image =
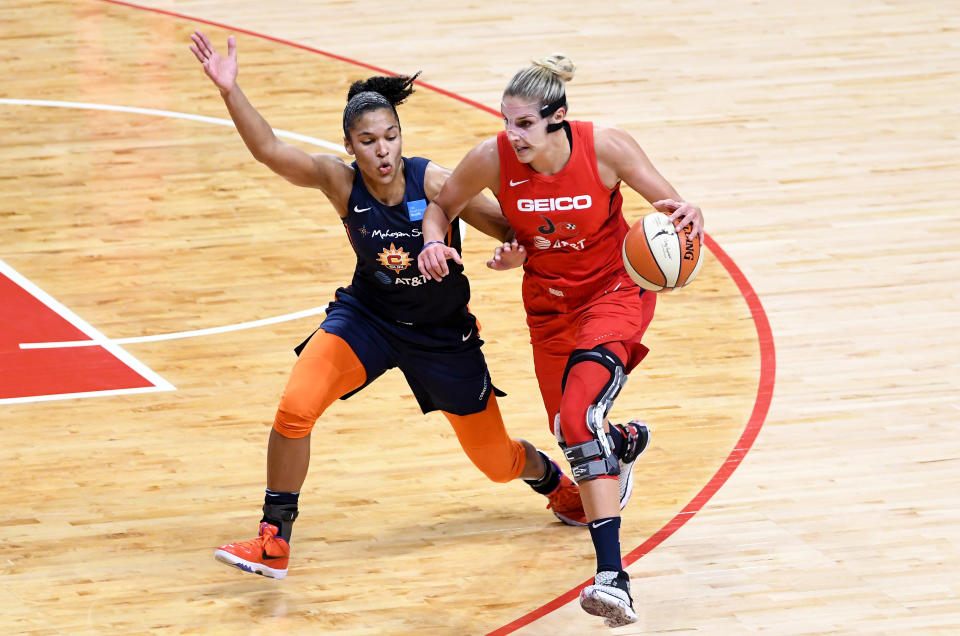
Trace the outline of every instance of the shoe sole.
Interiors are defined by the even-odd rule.
[[[627,471],[626,484],[625,489],[620,498],[620,510],[624,509],[631,498],[634,485],[634,477],[632,471],[633,466],[643,455],[650,447],[652,439],[652,428],[647,424],[642,424],[647,431],[647,442],[632,463],[621,465],[621,473]]]
[[[587,523],[583,522],[579,522],[570,518],[561,515],[555,511],[553,511],[554,515],[563,523],[570,526],[581,527],[587,526]]]
[[[281,580],[287,576],[287,569],[274,569],[259,563],[254,563],[240,558],[228,552],[218,549],[215,553],[215,559],[220,562],[230,566],[238,568],[246,572]]]
[[[582,609],[592,615],[603,617],[608,627],[618,627],[632,624],[638,620],[636,613],[628,604],[616,597],[592,586],[589,586],[583,590],[580,596],[580,604]]]

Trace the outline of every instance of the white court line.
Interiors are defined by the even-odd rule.
[[[125,112],[189,120],[231,127],[235,127],[234,122],[229,119],[216,118],[172,111],[104,104],[78,102],[24,99],[0,98],[0,104],[39,106]],[[277,136],[301,141],[326,148],[345,155],[347,154],[342,146],[320,139],[285,130],[273,129]]]
[[[40,402],[70,399],[96,397],[108,397],[129,394],[134,394],[147,393],[171,390],[177,390],[174,388],[169,389],[155,386],[153,387],[146,387],[98,391],[41,395],[12,398],[0,398],[0,405]]]
[[[216,334],[246,329],[288,321],[326,312],[327,306],[323,306],[263,319],[216,327],[188,331],[145,336],[114,339],[108,341],[117,344],[128,344],[160,341]],[[77,341],[21,343],[20,349],[41,349],[95,346],[100,345],[100,341],[84,340]]]
[[[323,306],[265,319],[217,327],[181,332],[110,340],[101,335],[93,340],[54,342],[20,343],[20,349],[41,349],[92,346],[105,346],[104,343],[127,344],[168,340],[229,332],[282,322],[325,312],[327,306]],[[67,108],[87,109],[134,113],[183,119],[226,126],[235,127],[233,120],[189,114],[171,111],[114,105],[78,102],[26,99],[0,98],[0,104],[41,106]],[[297,140],[323,147],[347,155],[342,146],[320,139],[285,130],[273,129],[278,136]],[[458,219],[462,239],[466,233],[466,226],[462,219]]]
[[[18,272],[2,260],[0,260],[0,272],[75,327],[91,338],[91,343],[102,347],[155,386],[151,387],[82,393],[36,396],[24,398],[1,398],[0,404],[61,399],[94,395],[115,395],[119,394],[177,390],[174,386],[102,334],[96,329]]]

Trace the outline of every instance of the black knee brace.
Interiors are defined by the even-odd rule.
[[[595,403],[589,406],[586,413],[586,425],[588,430],[596,438],[583,443],[569,446],[564,441],[558,413],[554,425],[554,429],[559,445],[570,464],[573,478],[578,483],[604,476],[618,476],[620,472],[619,461],[613,453],[611,440],[603,428],[603,422],[612,407],[614,401],[625,383],[627,378],[624,366],[617,356],[602,346],[589,350],[577,349],[570,355],[562,379],[561,388],[565,390],[566,380],[573,365],[583,362],[592,362],[600,364],[610,372],[610,378],[596,399]]]

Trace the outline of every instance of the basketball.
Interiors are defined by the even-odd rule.
[[[623,242],[622,255],[624,266],[631,279],[644,289],[656,292],[666,292],[688,285],[697,275],[702,264],[701,242],[699,237],[693,240],[688,239],[692,227],[686,226],[678,232],[665,213],[655,212],[643,217],[630,228]]]

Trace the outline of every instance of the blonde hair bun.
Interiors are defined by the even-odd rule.
[[[536,66],[544,69],[559,77],[564,82],[568,82],[572,80],[576,70],[576,66],[571,59],[562,53],[554,53],[547,57],[531,61]]]

